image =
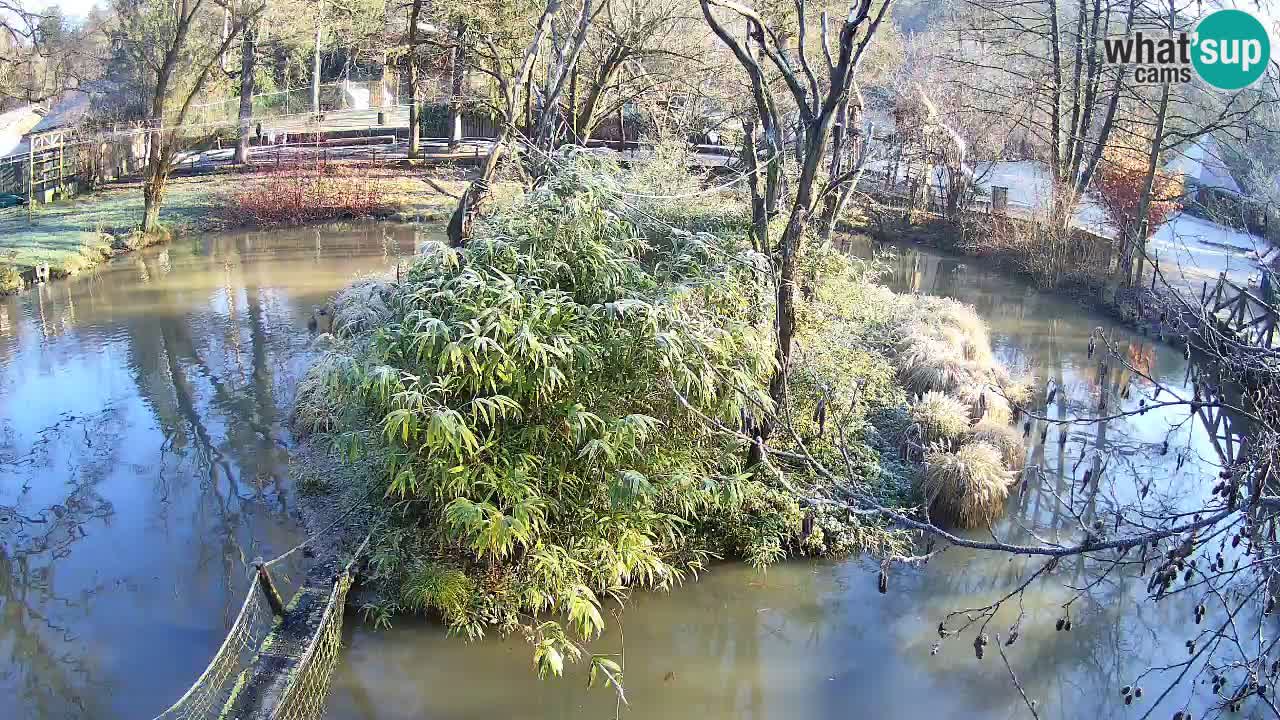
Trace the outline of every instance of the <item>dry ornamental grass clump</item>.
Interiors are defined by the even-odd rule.
[[[909,405],[908,414],[911,420],[919,425],[923,433],[925,442],[949,444],[958,439],[969,429],[970,421],[968,408],[959,399],[938,391],[926,391]]]
[[[968,442],[953,453],[936,451],[926,454],[926,468],[922,482],[921,491],[927,502],[933,521],[965,529],[981,527],[998,519],[1002,513],[1009,488],[1013,481],[1013,473],[1004,466],[1000,450],[985,442]]]
[[[990,348],[990,338],[985,324],[972,308],[953,300],[923,296],[908,296],[900,299],[897,315],[905,320],[896,326],[895,360],[900,377],[910,391],[917,393],[933,390],[955,393],[964,387],[985,382],[993,377],[996,363]]]
[[[959,353],[942,341],[921,335],[913,334],[903,339],[896,359],[900,377],[909,391],[917,394],[930,391],[951,392],[972,380],[969,365]]]
[[[1014,428],[1006,424],[997,423],[989,420],[984,420],[975,425],[969,437],[969,441],[989,444],[999,450],[1005,467],[1011,470],[1018,471],[1024,466],[1026,458],[1026,448],[1021,434]]]
[[[970,384],[959,387],[958,395],[968,408],[970,415],[974,422],[986,421],[998,425],[1008,425],[1012,420],[1012,411],[1009,403],[994,384]]]

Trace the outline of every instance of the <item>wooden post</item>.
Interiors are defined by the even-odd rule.
[[[284,617],[285,613],[284,603],[272,580],[265,563],[261,557],[257,557],[252,563],[256,568],[262,591],[273,614],[279,617]]]
[[[28,183],[27,181],[28,198],[27,209],[28,222],[30,225],[31,219],[32,207],[34,199],[34,168],[35,146],[35,136],[33,135],[29,141]]]
[[[1243,330],[1244,326],[1245,313],[1248,308],[1248,304],[1249,300],[1248,295],[1242,291],[1236,295],[1237,308],[1234,314],[1235,319],[1234,321],[1238,329]]]

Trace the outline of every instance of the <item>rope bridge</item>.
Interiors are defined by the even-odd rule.
[[[345,600],[353,579],[352,566],[369,542],[367,537],[350,561],[335,576],[333,564],[314,565],[288,607],[283,604],[268,569],[311,540],[270,561],[255,560],[256,570],[240,610],[228,631],[224,641],[201,676],[179,700],[158,716],[155,720],[318,720],[323,714],[329,687],[340,652]]]

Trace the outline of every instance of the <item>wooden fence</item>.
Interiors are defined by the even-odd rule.
[[[11,157],[0,163],[0,194],[16,195],[28,201],[47,202],[55,198],[75,193],[81,171],[80,154],[77,147],[71,140],[70,131],[52,131],[31,136],[29,153]]]
[[[1267,349],[1273,349],[1280,345],[1277,341],[1277,326],[1280,322],[1280,312],[1272,298],[1261,298],[1253,292],[1227,279],[1226,274],[1222,272],[1211,292],[1206,281],[1202,289],[1201,303],[1209,316],[1217,318],[1221,330],[1248,344]]]

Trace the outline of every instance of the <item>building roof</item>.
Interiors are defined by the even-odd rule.
[[[19,151],[24,136],[41,122],[44,109],[37,105],[28,105],[23,107],[0,114],[0,157],[5,157]]]
[[[49,110],[38,124],[30,132],[39,133],[79,124],[90,111],[90,95],[80,90],[69,90],[50,103]]]
[[[1166,166],[1166,170],[1184,176],[1188,182],[1196,185],[1225,191],[1238,195],[1243,195],[1242,189],[1232,176],[1223,159],[1221,150],[1216,141],[1210,136],[1205,136],[1180,151]]]

